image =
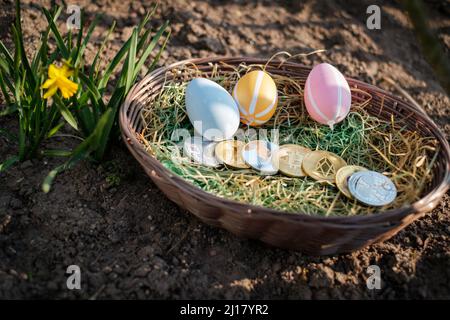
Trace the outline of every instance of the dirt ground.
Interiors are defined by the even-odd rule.
[[[270,248],[259,242],[239,239],[225,231],[207,226],[166,199],[145,174],[125,148],[119,144],[110,154],[106,163],[100,166],[84,163],[58,177],[51,192],[45,196],[39,187],[43,178],[60,160],[47,158],[25,162],[0,175],[0,298],[85,298],[100,299],[115,298],[136,299],[180,298],[289,299],[369,299],[450,298],[450,197],[446,195],[439,206],[425,217],[409,226],[389,241],[349,254],[324,257],[314,257],[279,249]],[[441,88],[420,51],[406,16],[395,1],[216,1],[162,1],[152,25],[157,25],[166,18],[170,20],[173,34],[167,50],[160,61],[162,65],[186,58],[228,54],[268,57],[278,51],[297,53],[324,48],[328,52],[298,60],[308,66],[323,61],[333,63],[345,74],[391,90],[382,80],[388,75],[420,102],[449,137],[450,131],[449,99]],[[127,0],[116,1],[104,0],[90,2],[77,0],[91,19],[96,12],[104,13],[99,29],[94,35],[95,44],[88,47],[88,57],[92,57],[95,48],[114,19],[119,23],[108,52],[115,52],[149,5]],[[28,50],[33,51],[41,29],[46,25],[37,5],[25,0],[23,22]],[[450,44],[450,11],[448,2],[427,1],[432,22],[449,53]],[[8,42],[8,28],[13,18],[13,6],[10,0],[0,0],[0,38]],[[366,25],[366,7],[371,4],[379,4],[381,9],[381,30],[367,30]],[[81,266],[81,290],[66,289],[66,267],[73,264]],[[367,267],[373,264],[381,266],[382,290],[367,290]],[[16,144],[0,135],[0,161],[15,151]],[[12,117],[0,118],[0,127],[16,132],[17,125]]]

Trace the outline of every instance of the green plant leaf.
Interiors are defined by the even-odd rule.
[[[0,70],[0,88],[6,101],[6,103],[8,106],[5,110],[1,111],[0,112],[0,116],[11,113],[17,110],[17,106],[12,104],[11,97],[10,99],[10,94],[7,89],[5,85],[5,78],[3,74],[3,70]]]
[[[14,59],[13,64],[15,72],[13,73],[15,76],[13,79],[16,85],[20,83],[21,69],[21,58],[22,52],[20,48],[19,37],[18,32],[15,27],[14,24],[11,28],[12,32],[12,36],[14,43],[16,49],[14,53]]]
[[[101,136],[100,138],[98,150],[96,152],[96,156],[95,156],[97,160],[101,160],[103,158],[104,154],[109,142],[109,140],[114,123],[115,123],[117,110],[120,104],[123,99],[125,92],[125,88],[118,88],[114,93],[110,100],[109,107],[107,112],[111,113],[106,120],[103,130],[100,132]]]
[[[63,39],[60,33],[58,28],[53,20],[53,18],[51,14],[47,9],[43,8],[42,9],[42,10],[49,24],[53,34],[55,36],[56,44],[62,55],[66,60],[69,60],[70,54],[69,56],[69,51],[65,44]]]
[[[71,168],[80,161],[88,157],[92,151],[95,151],[98,147],[100,140],[101,133],[104,131],[105,125],[112,121],[113,119],[111,110],[107,110],[103,116],[100,119],[93,133],[76,147],[70,154],[70,159],[63,164],[50,171],[44,180],[42,185],[42,189],[44,193],[48,193],[55,178],[58,174],[67,169]]]
[[[24,119],[20,119],[19,124],[19,156],[20,160],[24,160],[25,156],[25,149],[26,147],[25,142],[26,144],[25,128],[26,124]]]
[[[74,58],[74,67],[78,67],[88,43],[94,30],[98,23],[99,19],[99,15],[96,15],[93,21],[90,25],[85,36],[83,41],[81,45],[76,52],[76,56]],[[82,33],[82,29],[78,32]]]
[[[114,20],[102,42],[97,52],[90,69],[90,74],[89,76],[91,80],[98,75],[98,70],[97,66],[100,55],[103,51],[105,46],[108,41],[111,34],[115,28],[116,24]]]
[[[37,74],[39,65],[39,61],[40,63],[41,61],[43,66],[47,66],[48,61],[48,38],[51,28],[49,24],[42,34],[42,36],[40,42],[40,46],[38,50],[38,53],[36,54],[31,66],[32,70],[35,74]],[[51,15],[53,17],[53,21],[55,24],[61,12],[62,8],[63,7],[57,7]],[[49,63],[53,62],[53,58]],[[57,51],[54,52],[57,53]]]
[[[0,116],[4,116],[10,114],[11,114],[17,111],[17,106],[14,104],[10,104],[12,105],[9,105],[4,109],[0,111]]]
[[[152,63],[148,69],[148,70],[147,74],[151,72],[156,66],[160,58],[162,53],[165,49],[169,39],[170,39],[171,32],[169,31],[166,36],[164,42],[160,48]]]
[[[147,43],[147,39],[148,39],[151,33],[151,29],[146,29],[143,34],[139,35],[138,36],[139,39],[137,47],[137,52],[140,52],[143,48],[146,43]]]
[[[104,111],[104,106],[101,94],[100,93],[94,83],[87,77],[83,74],[81,73],[77,76],[79,76],[79,78],[82,82],[88,89],[91,93],[94,99],[102,108]]]
[[[107,138],[109,136],[108,131],[108,127],[111,127],[114,122],[115,116],[114,110],[110,109],[108,109],[102,116],[99,120],[99,121],[93,133],[93,135],[95,142],[94,146],[97,148],[100,147],[104,146],[106,143],[105,134]]]
[[[47,135],[47,138],[50,138],[58,132],[61,127],[66,123],[63,122],[61,122],[59,123],[51,129],[49,131]]]
[[[6,74],[4,70],[0,69],[0,79],[4,86],[6,83],[6,85],[10,91],[11,94],[14,94],[15,90],[14,86],[11,81],[14,81],[13,76],[9,75],[11,74]]]
[[[76,120],[73,116],[72,114],[64,103],[61,99],[56,93],[53,97],[55,103],[64,119],[76,130],[78,130],[78,125]]]
[[[0,57],[0,67],[5,73],[9,75],[10,73],[10,68],[8,63],[1,55]]]
[[[37,74],[39,70],[38,69],[41,63],[45,66],[47,62],[48,47],[47,46],[48,36],[48,32],[44,32],[40,41],[40,47],[37,52],[32,62],[31,67],[33,74]]]
[[[81,127],[84,138],[85,137],[89,136],[93,131],[94,130],[99,117],[95,111],[87,105],[83,105],[79,110],[75,112],[79,121],[79,123]],[[90,95],[88,91],[86,95]]]
[[[136,65],[132,67],[134,72],[132,78],[133,76],[133,81],[135,80],[140,70],[151,53],[156,45],[163,34],[168,25],[168,21],[166,21],[160,28],[152,39],[151,41],[145,49]],[[152,64],[152,65],[156,64],[162,51],[165,48],[163,48],[159,50],[159,54],[154,60]],[[168,39],[168,37],[167,36],[165,43]]]
[[[13,30],[16,34],[17,40],[15,49],[20,51],[21,61],[20,61],[24,67],[27,73],[28,80],[33,87],[37,82],[35,76],[31,69],[25,50],[23,40],[23,34],[21,26],[21,15],[20,0],[16,0],[16,18]]]
[[[138,26],[138,31],[140,32],[145,26],[152,16],[153,16],[157,9],[158,5],[158,3],[154,3],[153,7],[151,11],[147,12],[146,16],[141,20]]]
[[[69,150],[51,149],[47,150],[42,151],[42,154],[46,156],[57,157],[67,157],[71,155],[73,151]]]
[[[55,178],[57,174],[64,170],[66,168],[66,164],[63,164],[50,171],[49,173],[44,180],[42,185],[42,189],[44,193],[48,193],[50,191],[52,183]]]
[[[13,61],[13,57],[12,56],[1,40],[0,43],[0,53],[4,55],[4,57],[6,60],[7,64],[12,65],[10,66],[14,65]]]
[[[128,91],[131,86],[132,86],[133,82],[134,69],[135,65],[137,49],[137,31],[136,27],[133,31],[131,38],[130,49],[128,52],[127,68],[126,69],[124,65],[124,71],[126,71],[126,84],[125,82],[126,91]]]
[[[19,157],[17,156],[13,156],[9,158],[2,163],[0,165],[0,172],[7,170],[10,167],[19,161]]]
[[[131,38],[125,42],[125,44],[119,50],[111,61],[107,66],[104,73],[101,76],[97,86],[98,90],[101,92],[105,89],[110,77],[112,73],[120,62],[121,62],[125,55],[128,51],[131,42]]]

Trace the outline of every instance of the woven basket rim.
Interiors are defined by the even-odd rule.
[[[241,61],[250,64],[259,64],[263,65],[270,59],[239,56],[217,56],[206,58],[198,58],[182,60],[156,69],[147,75],[132,87],[121,107],[119,115],[119,122],[124,141],[131,142],[132,148],[140,148],[145,154],[146,160],[159,169],[166,179],[175,180],[178,186],[182,186],[186,191],[200,194],[205,197],[214,198],[226,206],[243,207],[243,211],[259,215],[267,215],[267,217],[290,221],[295,220],[314,222],[329,223],[336,227],[335,223],[339,223],[342,228],[351,228],[355,223],[359,226],[366,224],[371,225],[377,224],[384,225],[391,218],[403,218],[409,215],[422,214],[433,200],[444,195],[450,187],[450,147],[444,134],[429,116],[409,103],[393,94],[378,87],[350,77],[345,77],[351,85],[362,86],[371,91],[399,101],[408,109],[433,129],[433,134],[438,141],[447,159],[444,176],[438,185],[417,201],[407,206],[374,213],[369,215],[341,216],[328,216],[312,215],[301,212],[292,213],[220,197],[207,192],[168,170],[155,158],[146,152],[142,143],[135,137],[135,131],[128,126],[126,112],[122,112],[125,107],[129,106],[139,92],[146,89],[146,85],[154,78],[159,75],[182,65],[226,62]],[[282,62],[282,68],[288,69],[292,67],[310,69],[310,66],[288,61],[284,62],[274,58],[271,62]]]

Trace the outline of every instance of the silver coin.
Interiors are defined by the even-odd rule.
[[[275,167],[272,162],[272,157],[278,149],[278,145],[272,143],[267,141],[260,140],[256,140],[250,142],[246,144],[242,150],[242,157],[245,163],[252,167],[254,169],[260,171],[261,174],[268,175],[273,175],[278,172],[278,168]]]
[[[382,174],[374,171],[361,171],[351,175],[348,180],[348,188],[353,197],[364,204],[374,206],[384,206],[394,201],[397,195],[397,190],[393,182],[388,178]]]
[[[191,159],[195,162],[209,167],[218,167],[220,164],[215,156],[215,147],[217,143],[205,140],[201,137],[195,136],[184,141],[183,150],[185,155]]]

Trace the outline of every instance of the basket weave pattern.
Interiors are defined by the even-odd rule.
[[[202,190],[169,171],[156,159],[147,152],[139,139],[139,134],[144,127],[140,115],[142,107],[158,95],[165,81],[171,78],[170,70],[188,64],[195,64],[198,69],[204,72],[212,71],[213,64],[223,62],[232,66],[237,66],[243,62],[247,64],[266,64],[267,60],[242,57],[220,57],[211,59],[194,59],[178,62],[172,65],[155,70],[132,88],[120,110],[119,119],[123,138],[128,148],[154,182],[170,200],[192,213],[207,224],[223,228],[241,237],[257,239],[274,246],[297,250],[310,254],[323,255],[353,251],[373,243],[390,238],[403,228],[437,206],[441,198],[450,186],[450,150],[447,140],[432,120],[415,107],[376,87],[353,79],[347,79],[351,87],[356,87],[372,94],[372,101],[368,108],[369,113],[383,119],[390,119],[391,115],[405,120],[410,130],[415,130],[422,135],[436,137],[440,146],[440,153],[433,169],[433,177],[424,197],[410,206],[365,216],[329,217],[312,216],[300,213],[296,214],[286,213],[271,209],[238,202],[218,197]],[[304,84],[311,68],[298,64],[289,62],[280,65],[280,61],[272,61],[267,64],[266,70],[271,73],[294,77]],[[365,99],[354,92],[352,99],[356,101]]]

